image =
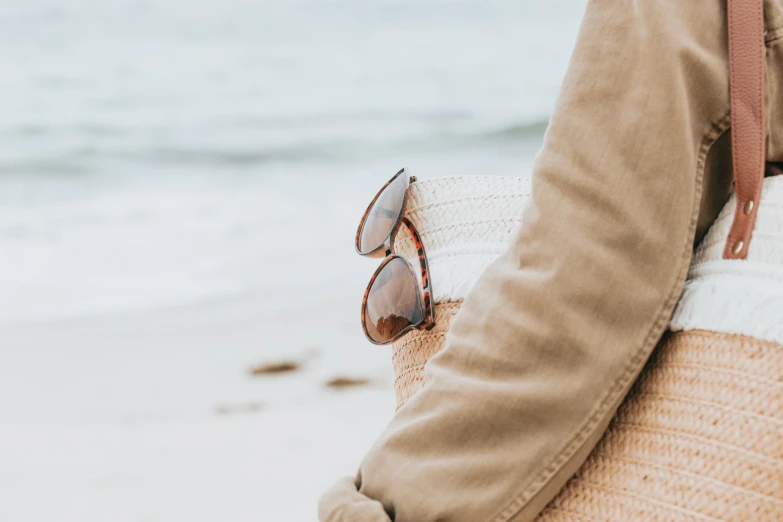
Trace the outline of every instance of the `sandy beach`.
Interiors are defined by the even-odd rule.
[[[350,475],[394,411],[390,351],[366,342],[358,319],[362,294],[379,261],[357,257],[352,244],[360,217],[379,188],[403,166],[420,179],[464,175],[528,176],[541,143],[576,36],[586,0],[410,1],[229,0],[7,0],[0,11],[0,113],[0,482],[0,522],[313,522],[318,495],[339,476]]]
[[[258,317],[258,297],[144,313],[34,324],[0,330],[0,411],[0,446],[2,450],[0,520],[114,521],[169,520],[212,521],[313,521],[317,497],[337,476],[352,473],[364,451],[389,418],[394,407],[388,352],[368,345],[357,327],[353,299],[323,307],[317,304]],[[340,377],[369,380],[369,384],[332,389],[326,383]],[[264,374],[263,366],[287,362],[300,369]],[[309,319],[303,328],[299,314],[308,314]]]

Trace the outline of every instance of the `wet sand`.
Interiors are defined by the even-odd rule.
[[[391,364],[388,351],[365,342],[355,316],[356,303],[351,298],[327,307],[316,304],[259,316],[258,298],[249,297],[232,301],[147,312],[0,328],[0,454],[2,458],[0,519],[78,521],[259,520],[302,521],[315,519],[316,498],[336,477],[353,473],[362,455],[394,411]]]

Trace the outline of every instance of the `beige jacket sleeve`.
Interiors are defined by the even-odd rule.
[[[543,148],[535,164],[531,199],[510,251],[488,269],[462,305],[444,349],[426,367],[426,386],[397,413],[362,463],[356,479],[342,481],[323,497],[319,512],[322,522],[497,522],[533,520],[584,461],[665,330],[685,278],[696,233],[702,233],[726,199],[732,175],[726,162],[729,107],[725,0],[592,0],[588,5],[578,41]]]

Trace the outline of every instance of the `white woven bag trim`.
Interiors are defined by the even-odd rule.
[[[487,176],[456,176],[419,181],[409,186],[404,214],[415,226],[421,237],[428,260],[434,303],[463,299],[489,264],[506,250],[515,229],[519,226],[524,205],[530,195],[530,180],[522,178]],[[413,242],[407,230],[401,229],[395,241],[395,251],[418,267],[418,262]]]
[[[777,265],[783,265],[783,175],[766,179],[763,186],[761,201],[758,211],[758,216],[748,254],[748,260]],[[691,267],[695,267],[702,263],[709,262],[721,259],[723,251],[733,218],[734,209],[731,205],[736,203],[736,195],[732,194],[730,200],[724,207],[704,239],[695,252]]]
[[[783,176],[765,179],[756,225],[746,261],[722,259],[723,249],[731,224],[736,196],[732,196],[696,251],[682,295],[670,323],[671,330],[678,331],[700,329],[723,333],[744,335],[783,344]]]

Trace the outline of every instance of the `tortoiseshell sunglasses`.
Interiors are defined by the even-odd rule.
[[[361,317],[364,333],[373,344],[379,345],[391,343],[412,330],[428,330],[434,326],[434,310],[432,304],[428,265],[420,237],[412,223],[402,215],[408,186],[415,181],[415,177],[409,177],[403,168],[386,183],[371,202],[360,223],[356,237],[356,250],[360,255],[385,259],[372,277],[363,297]],[[418,254],[421,276],[419,281],[414,267],[404,258],[393,253],[396,234],[403,224],[409,229]]]

